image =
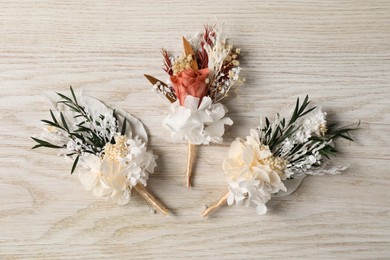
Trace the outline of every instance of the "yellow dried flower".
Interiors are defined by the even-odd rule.
[[[104,159],[108,159],[116,161],[118,161],[119,158],[122,158],[126,156],[128,152],[126,143],[127,139],[126,136],[122,135],[123,136],[116,136],[115,139],[115,144],[108,143],[106,144],[104,149],[105,153],[104,155]]]
[[[280,157],[271,156],[266,158],[263,161],[264,164],[269,166],[272,170],[276,171],[279,175],[282,175],[288,163],[286,160]]]
[[[186,69],[191,68],[191,63],[193,59],[192,55],[185,56],[183,53],[181,56],[174,61],[172,66],[173,74],[176,75],[182,71]]]
[[[319,127],[319,131],[322,137],[323,136],[324,136],[328,130],[326,124],[321,124]]]
[[[270,166],[269,167],[280,175],[282,175],[288,163],[288,161],[280,157],[277,157],[273,155],[271,155],[267,157],[258,161],[262,164]],[[264,145],[260,145],[260,152],[264,151],[269,152],[269,147]]]

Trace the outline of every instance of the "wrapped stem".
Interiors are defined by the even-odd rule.
[[[192,185],[192,173],[193,165],[195,160],[196,154],[196,145],[192,144],[189,141],[188,144],[188,153],[187,164],[186,173],[187,183],[187,187],[191,187]]]
[[[169,215],[170,213],[169,209],[167,209],[165,205],[160,201],[152,194],[147,190],[143,184],[139,183],[134,187],[134,188],[148,204],[149,204],[156,210],[166,215]]]
[[[207,208],[202,214],[203,217],[207,217],[210,214],[217,210],[218,208],[227,203],[227,198],[229,194],[229,192],[226,192],[226,194],[216,202]]]

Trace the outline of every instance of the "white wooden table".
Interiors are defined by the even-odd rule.
[[[0,1],[0,259],[31,258],[42,259],[65,258],[83,259],[114,258],[161,258],[244,259],[301,257],[310,258],[390,258],[390,1],[384,1],[238,1],[127,1]],[[69,175],[70,163],[66,163],[51,150],[30,151],[33,142],[29,137],[40,132],[40,119],[48,118],[48,109],[40,95],[49,91],[68,93],[69,84],[115,107],[123,108],[140,118],[148,128],[151,138],[150,147],[160,156],[158,172],[149,181],[150,188],[173,210],[174,216],[153,215],[140,197],[134,194],[129,205],[122,207],[95,197],[83,189],[76,176]],[[250,129],[257,126],[260,115],[271,115],[306,95],[329,112],[329,118],[350,124],[362,120],[361,129],[353,135],[357,142],[338,141],[340,154],[333,163],[352,165],[341,176],[307,177],[300,189],[289,197],[270,201],[268,215],[258,217],[253,208],[224,207],[207,220],[200,217],[203,207],[223,194],[226,188],[225,177],[220,165],[236,135],[244,138]],[[143,78],[143,73],[164,77],[159,49],[180,50],[181,37],[202,29],[203,23],[224,23],[232,43],[242,48],[244,57],[242,65],[247,84],[240,89],[239,95],[225,103],[235,124],[227,130],[224,144],[200,147],[193,190],[186,189],[184,179],[187,145],[170,143],[169,135],[160,125],[168,108],[166,102],[151,92],[149,83]]]

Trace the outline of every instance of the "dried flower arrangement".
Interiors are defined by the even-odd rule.
[[[149,75],[144,75],[153,85],[153,89],[168,99],[171,103],[171,111],[164,121],[163,126],[170,131],[172,140],[176,142],[188,141],[187,180],[187,187],[192,186],[192,171],[197,145],[222,142],[225,129],[224,125],[232,125],[234,121],[225,116],[227,109],[220,102],[239,86],[242,81],[239,76],[240,72],[240,48],[233,49],[233,45],[228,43],[222,31],[216,27],[205,26],[205,30],[189,40],[183,37],[184,52],[179,56],[171,56],[166,50],[162,50],[164,61],[164,70],[169,77],[166,83]]]
[[[326,115],[319,107],[307,108],[310,103],[307,95],[301,105],[298,97],[295,108],[284,115],[276,114],[275,120],[271,123],[266,117],[264,126],[263,121],[257,129],[252,129],[245,140],[238,138],[231,144],[228,157],[223,161],[223,170],[227,174],[228,192],[218,201],[209,207],[203,212],[203,217],[207,216],[224,204],[233,205],[234,201],[238,205],[255,206],[258,214],[265,214],[267,210],[266,204],[276,193],[287,192],[286,186],[289,181],[307,175],[338,174],[348,166],[326,168],[330,156],[336,155],[337,151],[333,144],[334,139],[342,138],[352,141],[349,132],[358,128],[359,124],[355,127],[337,127],[338,123],[327,124]]]
[[[73,159],[72,174],[78,167],[78,174],[81,183],[96,196],[109,198],[121,205],[127,204],[131,196],[131,190],[135,189],[153,209],[169,215],[169,210],[154,196],[146,188],[149,174],[154,172],[156,156],[152,152],[147,150],[148,137],[144,126],[138,119],[122,110],[112,110],[100,101],[81,94],[77,96],[70,86],[72,97],[57,93],[60,99],[53,101],[53,110],[50,110],[51,120],[41,120],[46,124],[39,138],[31,137],[37,143],[32,149],[42,147],[58,149],[60,154]]]

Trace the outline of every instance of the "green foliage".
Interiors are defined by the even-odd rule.
[[[350,132],[356,130],[360,127],[360,120],[355,127],[344,126],[344,127],[337,128],[338,123],[335,123],[328,125],[327,133],[323,136],[313,136],[310,140],[314,142],[324,142],[329,143],[335,139],[340,138],[345,139],[350,141],[354,141],[350,135]],[[330,157],[331,156],[335,156],[338,151],[337,150],[337,149],[329,144],[327,144],[320,150],[319,151],[322,155],[329,159]]]
[[[278,113],[274,122],[270,124],[270,121],[266,116],[265,121],[265,126],[258,129],[260,134],[261,143],[268,146],[273,153],[274,154],[279,154],[282,148],[281,144],[288,138],[292,137],[302,126],[296,122],[301,118],[313,111],[316,107],[309,108],[310,101],[307,95],[301,104],[299,98],[297,98],[296,104],[290,118],[281,117]],[[296,153],[305,146],[308,152],[291,162],[297,161],[311,153],[315,148],[319,146],[319,143],[324,144],[322,149],[318,150],[323,156],[328,158],[335,155],[337,151],[330,143],[337,138],[342,138],[353,141],[350,135],[350,132],[359,128],[360,122],[359,122],[356,127],[344,127],[338,128],[336,127],[337,123],[329,125],[326,133],[320,136],[314,135],[305,143],[296,143],[289,153],[290,155]]]
[[[40,120],[47,125],[58,129],[66,134],[69,139],[76,141],[81,141],[82,143],[80,150],[76,151],[69,151],[68,156],[72,156],[76,155],[71,172],[73,173],[79,160],[80,154],[85,153],[98,154],[102,152],[107,142],[114,142],[114,139],[110,140],[106,137],[102,137],[96,130],[91,128],[90,125],[96,125],[100,126],[100,122],[93,119],[86,111],[85,107],[81,106],[78,101],[72,87],[70,87],[71,97],[58,93],[57,94],[61,99],[57,102],[63,104],[69,108],[74,114],[73,119],[81,118],[81,122],[76,125],[75,129],[71,130],[67,121],[63,113],[59,112],[59,118],[57,118],[51,109],[50,112],[51,120]],[[32,149],[42,147],[59,149],[60,148],[67,148],[67,143],[60,146],[51,143],[47,141],[32,137],[32,139],[37,143]],[[124,134],[126,127],[125,119],[122,128],[122,132]],[[104,115],[100,115],[100,119],[104,119]],[[113,115],[116,119],[117,118],[114,110]]]
[[[259,130],[263,133],[262,143],[268,146],[272,152],[276,152],[276,148],[287,138],[291,137],[299,128],[295,123],[300,118],[313,111],[317,107],[313,107],[307,110],[307,107],[310,103],[308,95],[300,106],[300,99],[298,98],[292,115],[290,119],[286,125],[287,121],[285,117],[281,118],[279,114],[277,114],[276,121],[272,125],[267,117],[265,119],[265,127]]]
[[[32,149],[35,149],[41,147],[45,147],[57,149],[62,148],[66,147],[65,146],[61,146],[55,145],[43,140],[37,138],[31,137],[32,139],[38,143],[38,144],[32,147]]]

